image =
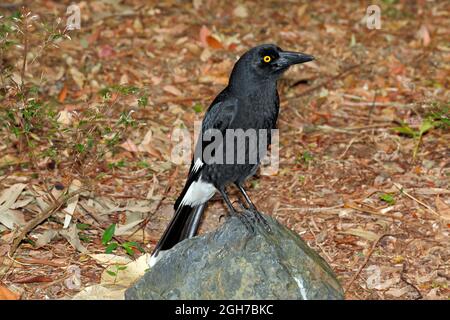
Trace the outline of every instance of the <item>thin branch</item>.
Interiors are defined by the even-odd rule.
[[[407,270],[406,269],[406,263],[403,263],[402,271],[400,275],[401,280],[414,289],[418,295],[416,299],[415,300],[423,299],[423,296],[418,288],[406,278],[405,274]]]
[[[361,272],[367,264],[375,249],[379,243],[384,237],[389,236],[394,236],[391,234],[386,233],[382,235],[374,242],[363,263],[358,269],[357,271],[351,279],[344,292],[347,293],[356,279],[357,279]]]
[[[50,206],[38,216],[28,222],[27,224],[13,242],[13,243],[9,252],[10,256],[13,256],[18,247],[27,234],[31,231],[38,225],[47,219],[55,212],[60,208],[71,198],[83,192],[88,191],[87,189],[82,188],[70,193],[61,195],[54,204]]]
[[[394,182],[393,184],[400,192],[418,203],[423,206],[427,209],[432,213],[439,217],[441,216],[433,209],[430,206],[423,202],[419,200],[404,190],[403,186],[399,184]]]
[[[303,91],[294,97],[293,97],[287,100],[291,101],[296,100],[301,97],[321,88],[326,86],[333,81],[342,77],[352,71],[356,69],[360,68],[364,66],[368,66],[375,63],[370,63],[365,65],[361,64],[353,65],[347,68],[338,74],[334,76],[329,77],[328,79],[322,82]]]

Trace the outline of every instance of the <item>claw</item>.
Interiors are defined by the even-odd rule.
[[[254,219],[257,223],[262,224],[265,230],[269,232],[271,232],[271,229],[267,221],[262,214],[253,207],[254,208],[250,208],[250,212],[252,212],[254,217]]]
[[[266,219],[254,208],[246,209],[242,203],[239,204],[243,211],[241,212],[236,211],[230,212],[230,216],[236,216],[243,224],[247,230],[247,231],[251,233],[255,233],[255,226],[260,223],[267,232],[271,232],[271,229]]]

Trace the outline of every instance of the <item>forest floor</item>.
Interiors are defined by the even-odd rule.
[[[26,299],[68,299],[87,286],[99,283],[104,267],[89,255],[109,251],[117,255],[139,257],[143,251],[151,252],[172,215],[172,206],[186,179],[189,163],[173,164],[174,130],[187,128],[193,136],[194,122],[199,121],[215,96],[225,86],[233,64],[240,55],[256,44],[274,43],[286,49],[315,55],[316,61],[291,68],[278,83],[281,103],[279,122],[279,170],[261,172],[247,183],[250,195],[259,208],[296,232],[331,265],[346,291],[346,299],[449,299],[450,163],[449,97],[450,51],[448,39],[450,5],[445,1],[381,1],[381,29],[368,29],[365,19],[367,4],[362,1],[267,1],[223,2],[206,0],[176,1],[96,0],[79,2],[80,28],[50,39],[39,25],[43,21],[54,25],[58,16],[64,28],[69,1],[40,0],[31,2],[27,10],[2,4],[0,24],[30,24],[22,34],[13,28],[9,35],[16,43],[8,47],[2,42],[2,81],[0,113],[0,289]],[[219,196],[210,203],[200,233],[215,229],[225,209]],[[78,190],[71,198],[63,195]]]

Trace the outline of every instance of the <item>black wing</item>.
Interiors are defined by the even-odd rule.
[[[199,178],[202,168],[204,164],[202,160],[203,150],[213,141],[200,141],[204,133],[209,129],[216,129],[222,132],[223,137],[225,134],[225,130],[230,127],[230,126],[237,114],[238,100],[235,98],[220,99],[222,95],[219,95],[211,105],[207,111],[203,120],[202,125],[201,136],[198,138],[194,155],[191,165],[186,183],[174,206],[175,210],[176,210],[184,197],[191,184]]]

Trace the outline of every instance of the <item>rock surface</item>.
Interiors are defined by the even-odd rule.
[[[266,231],[262,226],[258,225],[253,234],[249,233],[240,220],[235,217],[229,218],[217,231],[183,241],[165,253],[157,263],[139,280],[125,292],[125,299],[299,299],[303,300],[322,299],[343,299],[343,291],[330,266],[295,233],[278,223],[275,219],[265,216],[271,228],[271,232]]]

